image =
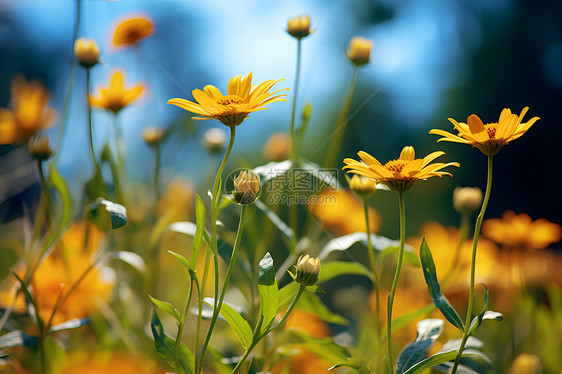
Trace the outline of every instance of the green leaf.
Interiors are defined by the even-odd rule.
[[[127,221],[127,216],[126,209],[123,205],[112,202],[101,197],[98,197],[94,203],[90,204],[90,208],[94,217],[98,215],[98,207],[103,206],[105,211],[109,214],[111,221],[111,225],[112,229],[117,229],[125,225]]]
[[[258,321],[262,321],[259,331],[256,329],[256,333],[260,335],[268,330],[273,322],[278,310],[278,288],[275,276],[275,271],[272,257],[268,251],[259,263],[258,291],[260,300],[260,307]]]
[[[371,278],[371,273],[366,267],[361,264],[356,262],[338,261],[332,261],[326,262],[321,264],[321,270],[319,278],[319,282],[322,283],[326,282],[338,276],[347,274],[362,275]]]
[[[194,236],[196,231],[196,226],[194,223],[186,221],[179,222],[175,222],[169,225],[168,230],[180,233],[191,236]],[[203,237],[205,241],[209,248],[212,248],[212,241],[210,235],[205,229],[203,232]]]
[[[172,251],[168,251],[168,252],[176,257],[186,268],[186,269],[190,270],[190,264],[188,260],[183,256],[179,254]]]
[[[343,347],[338,345],[330,338],[315,338],[297,329],[289,329],[286,331],[291,339],[291,344],[300,345],[304,343],[307,350],[324,359],[331,365],[339,365],[348,361],[351,356],[349,352]]]
[[[43,329],[44,323],[38,313],[38,309],[35,300],[29,290],[26,283],[14,272],[11,273],[16,277],[20,284],[20,288],[24,294],[26,304],[26,308],[27,312],[30,316],[34,322],[39,328],[41,330]]]
[[[55,189],[60,197],[61,205],[61,214],[55,229],[47,238],[40,257],[42,257],[61,235],[69,225],[72,217],[73,205],[71,193],[65,181],[57,171],[53,164],[49,164],[49,172],[48,181]]]
[[[411,322],[419,317],[426,316],[435,308],[435,304],[430,304],[426,306],[407,313],[392,320],[392,330],[393,332],[407,325]],[[386,330],[385,335],[386,337]]]
[[[92,318],[75,318],[56,325],[50,327],[48,334],[50,334],[56,332],[65,330],[76,329],[85,325],[89,323],[91,319]]]
[[[274,212],[270,209],[258,198],[254,203],[257,208],[264,212],[264,213],[275,226],[279,229],[281,233],[291,241],[295,239],[294,233],[292,229]]]
[[[444,363],[455,359],[457,355],[457,351],[450,351],[438,353],[417,363],[404,372],[402,374],[415,374],[423,372],[424,370]],[[479,357],[480,355],[474,351],[468,350],[470,351],[463,351],[461,358],[470,357]]]
[[[420,262],[417,257],[417,256],[413,251],[412,247],[406,244],[404,254],[403,261],[408,264],[416,267],[420,267]],[[380,251],[379,256],[379,263],[383,265],[387,256],[394,255],[397,259],[399,251],[399,246],[390,246]]]
[[[437,278],[434,262],[429,248],[426,242],[425,238],[423,238],[420,248],[420,255],[424,276],[429,293],[434,303],[448,321],[462,331],[464,331],[464,325],[459,315],[448,300],[441,291]]]
[[[417,337],[413,342],[404,348],[397,358],[396,369],[398,374],[402,374],[409,368],[425,358],[427,354],[427,350],[434,344],[435,340],[439,337],[443,330],[444,322],[440,319],[426,319],[421,321],[417,325]]]
[[[177,370],[179,374],[194,374],[194,356],[184,343],[180,343],[179,355],[178,359],[179,367],[176,367],[175,349],[175,341],[164,333],[163,327],[155,311],[154,310],[151,322],[151,329],[154,337],[155,347],[157,352],[161,358],[165,361],[173,368]]]
[[[220,310],[220,315],[222,316],[235,332],[237,335],[244,348],[249,348],[252,343],[253,337],[252,331],[248,323],[236,310],[226,303],[223,303]],[[205,298],[204,302],[213,307],[214,303],[214,298]]]
[[[343,317],[334,313],[322,302],[318,296],[312,293],[306,292],[308,293],[303,293],[301,297],[298,302],[298,309],[310,312],[326,322],[343,326],[349,326],[349,321]]]
[[[190,260],[190,270],[194,272],[196,265],[199,252],[202,242],[203,233],[205,232],[205,226],[204,228],[206,214],[206,210],[204,204],[202,200],[198,194],[196,194],[196,229],[193,241],[193,249],[192,254]]]
[[[470,330],[469,335],[472,335],[479,328],[481,324],[484,319],[494,319],[500,321],[503,319],[503,315],[497,312],[487,311],[488,301],[488,291],[487,286],[483,285],[485,287],[484,296],[484,304],[483,308],[481,312],[478,316],[474,317],[470,325]]]
[[[181,316],[179,311],[170,303],[156,299],[149,295],[148,295],[151,301],[154,305],[174,318],[178,323],[178,324],[181,323]]]
[[[146,270],[146,265],[142,257],[136,253],[129,251],[118,251],[111,254],[112,257],[126,263],[142,273]]]
[[[102,196],[108,196],[108,191],[105,185],[101,171],[101,168],[98,166],[94,171],[94,176],[89,180],[85,183],[84,190],[88,202],[94,201],[97,197]]]
[[[1,336],[0,337],[0,349],[19,346],[24,346],[33,348],[37,347],[38,342],[38,338],[34,336],[26,335],[23,331],[19,330],[15,330],[7,333]]]

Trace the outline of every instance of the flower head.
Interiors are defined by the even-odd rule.
[[[217,153],[221,151],[225,148],[226,138],[226,134],[221,129],[215,128],[211,128],[206,131],[203,138],[203,146],[211,153]]]
[[[142,133],[142,137],[145,142],[146,143],[151,146],[157,145],[163,139],[164,135],[164,131],[161,127],[155,126],[150,126],[143,129]]]
[[[53,155],[53,151],[49,144],[49,140],[46,136],[36,135],[30,139],[28,145],[29,153],[35,158],[39,161],[44,161],[48,159]]]
[[[12,79],[11,84],[11,96],[10,109],[0,108],[0,144],[21,144],[27,140],[38,131],[52,126],[56,120],[56,110],[47,106],[50,99],[50,95],[43,85],[37,81],[27,82],[23,76],[19,75]]]
[[[74,46],[74,54],[82,66],[89,68],[95,65],[99,62],[99,55],[100,51],[98,46],[95,40],[91,38],[87,39],[88,38],[81,37],[76,40]]]
[[[442,163],[430,163],[445,153],[441,151],[437,151],[430,154],[422,159],[415,159],[415,153],[414,148],[410,146],[405,146],[398,159],[390,161],[383,165],[372,156],[365,152],[361,151],[358,154],[362,162],[347,157],[343,162],[347,165],[342,169],[350,169],[349,172],[365,176],[373,179],[387,186],[394,191],[401,192],[408,190],[415,184],[420,181],[435,176],[451,175],[450,173],[439,170],[449,166],[459,166],[458,162]]]
[[[502,219],[495,218],[486,220],[483,225],[482,231],[485,236],[497,243],[505,247],[528,249],[532,250],[546,248],[551,244],[559,242],[562,238],[562,227],[545,219],[540,219],[533,221],[529,215],[525,214],[515,214],[513,211],[509,210],[502,214]]]
[[[289,157],[291,148],[291,140],[290,136],[286,133],[282,132],[278,132],[271,135],[266,142],[263,148],[263,154],[267,160],[275,161],[278,162],[286,159]]]
[[[372,40],[363,37],[357,36],[351,39],[346,55],[351,62],[357,66],[364,65],[370,61],[370,55],[373,43]]]
[[[242,204],[248,204],[252,203],[259,197],[260,189],[260,179],[259,175],[251,170],[243,170],[234,180],[234,199],[237,203]]]
[[[529,108],[525,107],[521,112],[520,115],[512,114],[509,108],[504,108],[501,113],[498,122],[490,123],[485,125],[477,115],[473,114],[469,116],[466,123],[460,123],[451,118],[449,120],[458,132],[457,136],[443,130],[433,129],[428,133],[444,136],[437,141],[445,141],[469,144],[479,149],[485,155],[492,156],[496,154],[506,145],[511,141],[521,137],[540,117],[534,117],[524,124],[522,120]]]
[[[127,18],[120,22],[116,27],[113,36],[113,45],[116,47],[125,47],[135,45],[142,39],[147,37],[153,34],[155,30],[154,24],[152,20],[145,16],[139,16],[137,17],[133,17]]]
[[[290,35],[298,39],[301,39],[311,34],[310,25],[310,17],[307,15],[301,15],[292,18],[288,20],[288,24],[287,31]]]
[[[466,213],[470,214],[478,208],[482,202],[483,198],[482,190],[477,187],[456,187],[453,193],[453,204],[455,208],[458,212],[462,214]]]
[[[320,272],[320,262],[319,258],[312,257],[307,254],[299,257],[296,267],[296,272],[295,281],[303,286],[312,286],[318,281],[318,277]]]
[[[287,95],[282,95],[272,96],[285,89],[278,90],[273,92],[268,92],[269,89],[279,81],[270,80],[263,82],[256,86],[252,86],[251,82],[252,76],[252,72],[245,77],[241,76],[233,77],[229,82],[226,96],[221,93],[215,86],[209,85],[205,86],[203,91],[197,89],[192,91],[193,96],[198,103],[179,98],[170,99],[167,104],[172,104],[193,113],[201,116],[192,118],[201,120],[216,119],[228,127],[234,127],[240,125],[250,113],[257,111],[266,109],[265,105],[278,101],[287,101],[283,97]]]
[[[90,95],[90,104],[93,106],[105,109],[117,113],[122,109],[141,97],[145,89],[144,84],[139,84],[129,89],[125,89],[124,82],[124,74],[118,71],[114,71],[111,79],[110,86],[106,88],[98,87],[98,92],[96,96]]]
[[[372,179],[355,173],[349,181],[349,185],[351,190],[361,197],[368,197],[375,193],[376,189],[376,182]]]
[[[538,374],[543,373],[542,365],[541,360],[537,355],[526,353],[522,353],[517,356],[512,363],[509,370],[509,374]]]

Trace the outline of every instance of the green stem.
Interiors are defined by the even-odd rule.
[[[158,143],[157,142],[154,146],[154,154],[155,154],[153,182],[155,198],[155,206],[158,202],[159,198],[159,179],[160,157],[160,148]]]
[[[391,374],[395,373],[392,351],[391,337],[392,329],[392,311],[395,294],[396,291],[402,264],[405,244],[405,223],[404,192],[400,190],[399,195],[400,227],[400,246],[396,269],[390,293],[387,300],[387,343],[388,365]]]
[[[45,337],[43,333],[41,333],[41,334],[38,338],[39,351],[40,361],[40,372],[41,374],[45,374],[47,373],[46,368],[46,356],[44,343]]]
[[[206,255],[204,268],[203,272],[202,283],[199,291],[198,308],[198,312],[196,326],[195,342],[194,347],[195,347],[194,352],[196,352],[195,357],[195,373],[198,373],[199,363],[199,356],[197,353],[199,350],[199,340],[201,328],[202,313],[203,305],[203,300],[205,292],[206,285],[208,273],[209,264],[210,260],[210,252],[206,250]]]
[[[483,220],[490,196],[492,184],[493,158],[493,155],[488,155],[488,161],[487,184],[484,198],[481,209],[476,221],[473,240],[471,264],[471,277],[469,299],[467,312],[463,336],[455,362],[451,372],[451,374],[456,373],[464,348],[470,334],[470,326],[472,315],[474,297],[475,267],[477,244]]]
[[[379,333],[380,312],[379,289],[379,283],[376,260],[371,240],[371,236],[369,220],[367,198],[363,197],[363,203],[365,219],[366,226],[367,242],[367,250],[369,258],[370,265],[372,273],[372,280],[373,286],[375,293],[375,321],[377,333]]]
[[[72,55],[71,64],[69,76],[69,79],[66,90],[64,103],[62,108],[60,124],[58,133],[57,137],[56,148],[57,152],[55,152],[54,159],[53,163],[57,164],[56,163],[62,144],[66,122],[68,114],[68,110],[74,78],[76,68],[77,64],[77,60],[73,53]],[[80,23],[81,5],[81,0],[76,0],[76,9],[75,24],[72,42],[73,42],[73,45],[78,37]]]
[[[295,297],[288,308],[281,320],[259,336],[255,337],[251,345],[247,348],[239,362],[237,364],[232,372],[234,374],[238,371],[247,358],[251,352],[260,341],[272,331],[278,328],[284,324],[288,318],[290,314],[296,305],[306,288],[305,286],[301,285]]]
[[[467,240],[469,232],[470,214],[466,213],[461,213],[460,233],[459,237],[459,241],[451,264],[442,284],[442,288],[446,289],[450,283],[457,268],[463,243]]]
[[[191,301],[192,294],[194,282],[194,278],[190,272],[191,282],[190,287],[180,322],[178,328],[178,332],[175,343],[175,349],[174,353],[176,368],[176,370],[180,371],[180,366],[179,351],[181,344],[181,340],[185,324],[189,310],[189,306]]]
[[[45,218],[45,223],[47,227],[50,227],[51,222],[50,215],[50,196],[49,187],[43,171],[43,162],[38,160],[37,163],[40,179],[42,194],[42,206]],[[43,225],[38,225],[41,226]]]
[[[297,51],[296,72],[294,90],[294,97],[292,109],[291,124],[290,131],[291,147],[290,151],[291,169],[295,169],[298,155],[296,147],[295,130],[295,120],[297,101],[298,89],[300,77],[301,63],[301,39],[297,39]],[[298,223],[298,204],[289,204],[289,225],[297,237]],[[291,196],[295,196],[294,185],[294,173],[292,173],[290,187]]]
[[[86,68],[86,97],[88,109],[88,116],[89,136],[90,146],[92,157],[93,162],[96,170],[99,168],[98,164],[96,160],[93,142],[92,122],[91,107],[91,106],[89,98],[90,86],[90,68]]]
[[[357,81],[358,73],[358,67],[355,66],[351,82],[343,102],[343,105],[336,121],[336,125],[334,129],[326,158],[323,166],[326,168],[334,167],[344,136],[353,97]]]

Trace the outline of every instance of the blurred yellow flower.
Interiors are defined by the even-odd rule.
[[[29,140],[28,145],[28,149],[30,154],[39,161],[44,161],[48,159],[52,156],[54,152],[50,146],[48,137],[40,135],[35,135]]]
[[[307,15],[301,15],[292,18],[288,20],[288,24],[287,31],[290,35],[298,39],[301,39],[307,36],[311,33],[310,26],[310,17]]]
[[[361,151],[357,154],[363,162],[348,158],[343,161],[347,165],[342,169],[350,169],[348,172],[354,173],[368,177],[388,186],[391,189],[398,192],[402,192],[409,189],[418,182],[434,176],[452,175],[448,172],[438,171],[449,166],[459,166],[458,162],[442,163],[430,163],[435,159],[446,153],[440,151],[434,152],[422,159],[415,159],[415,153],[414,148],[410,146],[405,146],[401,153],[399,159],[390,161],[383,165],[372,156],[365,152]]]
[[[325,189],[318,197],[315,203],[309,204],[309,209],[322,223],[327,228],[334,231],[339,235],[343,235],[358,232],[365,232],[366,228],[364,210],[362,201],[349,190],[335,190]],[[381,220],[380,214],[374,209],[370,207],[368,209],[370,229],[372,233],[377,233]]]
[[[477,187],[456,187],[453,193],[453,204],[456,211],[462,214],[469,214],[473,212],[479,208],[481,204],[483,199],[483,195],[481,189]]]
[[[100,50],[95,40],[92,38],[86,39],[88,38],[81,37],[76,40],[74,46],[74,54],[82,66],[87,67],[91,67],[98,63]]]
[[[277,132],[272,134],[268,139],[265,144],[263,148],[263,155],[267,160],[279,162],[288,158],[290,154],[291,145],[291,141],[290,136],[286,133],[281,132]]]
[[[374,194],[376,190],[376,182],[372,179],[355,173],[349,181],[349,185],[351,190],[356,193],[359,197],[366,198]]]
[[[155,30],[153,21],[148,16],[140,16],[136,17],[130,17],[123,20],[117,25],[113,34],[113,47],[124,47],[136,45],[141,40],[153,34]]]
[[[157,210],[158,216],[169,215],[170,222],[183,221],[188,221],[191,217],[191,213],[193,209],[195,197],[193,186],[186,180],[179,178],[175,178],[169,183],[157,204]]]
[[[95,355],[89,354],[84,357],[80,357],[80,355],[76,355],[65,361],[65,365],[60,374],[105,374],[109,373],[130,374],[162,374],[166,370],[158,369],[156,364],[145,357],[138,357],[123,353],[95,354]]]
[[[521,137],[540,117],[534,117],[526,123],[522,123],[522,120],[529,108],[525,107],[521,112],[519,116],[511,113],[510,109],[504,108],[501,113],[498,122],[484,125],[482,121],[477,115],[473,114],[469,116],[466,123],[460,123],[451,118],[448,119],[454,126],[458,133],[457,135],[438,129],[433,129],[428,133],[444,136],[437,141],[445,141],[469,144],[479,149],[483,154],[491,156],[496,154],[506,145],[511,141]]]
[[[539,374],[543,373],[542,365],[540,357],[536,355],[527,353],[522,353],[517,356],[513,361],[510,367],[508,374]]]
[[[364,65],[370,61],[370,55],[373,43],[371,40],[360,36],[356,36],[351,39],[346,55],[351,62],[357,66]]]
[[[44,129],[51,127],[56,121],[56,110],[47,106],[50,99],[50,95],[40,82],[36,81],[27,82],[23,76],[17,75],[11,80],[11,94],[10,109],[0,108],[0,144],[21,144],[27,140],[38,131]]]
[[[278,81],[269,80],[261,83],[253,87],[251,83],[252,77],[251,71],[246,77],[240,76],[233,77],[229,82],[226,96],[221,93],[215,86],[209,85],[205,86],[203,91],[198,89],[191,91],[197,103],[187,100],[179,98],[170,99],[167,103],[175,105],[183,109],[201,116],[192,118],[202,120],[216,119],[228,127],[234,127],[240,125],[250,113],[261,110],[268,109],[264,106],[270,103],[280,101],[286,101],[283,95],[271,96],[283,90],[289,90],[286,88],[272,92],[268,92]]]
[[[129,89],[125,89],[124,84],[124,74],[118,71],[114,71],[111,78],[110,86],[106,88],[98,87],[98,91],[96,96],[90,95],[90,104],[93,106],[108,110],[117,113],[122,109],[141,97],[145,89],[144,84],[139,84]]]
[[[551,244],[559,242],[562,238],[562,227],[545,219],[540,219],[533,221],[529,215],[525,214],[515,214],[513,211],[509,210],[502,214],[502,219],[495,218],[486,220],[483,225],[482,231],[485,236],[504,247],[518,248],[532,250],[546,248]]]

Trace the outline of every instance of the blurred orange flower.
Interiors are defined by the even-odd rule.
[[[124,47],[136,45],[141,40],[153,34],[155,30],[153,21],[148,16],[139,16],[135,17],[130,17],[123,20],[117,25],[113,34],[113,47]]]
[[[290,153],[291,145],[291,140],[289,135],[281,132],[277,132],[272,134],[268,139],[265,144],[262,151],[264,156],[267,160],[279,162],[288,158]]]
[[[141,97],[145,89],[144,84],[139,84],[129,89],[125,89],[124,84],[124,74],[118,71],[114,71],[111,78],[110,86],[106,88],[99,87],[96,96],[90,95],[90,105],[104,109],[117,113],[122,109]]]
[[[283,95],[271,96],[287,88],[272,92],[268,92],[274,85],[280,81],[268,80],[263,82],[256,86],[252,86],[252,73],[250,72],[246,77],[240,76],[235,76],[229,82],[227,91],[227,95],[223,95],[219,89],[212,85],[206,85],[202,91],[198,89],[191,91],[197,103],[185,99],[177,98],[170,99],[167,103],[175,105],[190,112],[200,115],[200,117],[193,117],[193,119],[203,120],[216,119],[228,127],[234,127],[240,125],[247,117],[250,113],[261,110],[266,110],[265,105],[273,102],[282,101],[286,101]]]
[[[50,99],[50,95],[40,82],[36,81],[27,82],[23,76],[17,75],[11,80],[11,96],[10,109],[0,108],[0,144],[20,144],[24,142],[38,131],[52,126],[56,121],[56,110],[47,106]]]
[[[88,355],[88,357],[71,357],[67,362],[60,374],[105,374],[109,373],[130,374],[151,374],[164,373],[165,370],[158,369],[156,364],[145,357],[136,357],[129,354],[121,353],[113,353],[108,355],[104,354]]]
[[[338,189],[336,190],[326,189],[318,196],[317,203],[308,205],[310,212],[316,216],[328,229],[333,230],[339,235],[344,235],[356,232],[365,232],[366,230],[364,210],[362,201],[349,190],[344,190]],[[380,214],[374,209],[369,206],[369,225],[372,233],[377,233],[381,220]]]
[[[545,219],[540,219],[533,221],[529,215],[525,214],[515,214],[513,211],[509,210],[503,213],[501,219],[494,218],[486,220],[483,224],[482,232],[485,236],[504,247],[513,247],[531,250],[546,248],[551,244],[559,242],[562,238],[562,227]]]

